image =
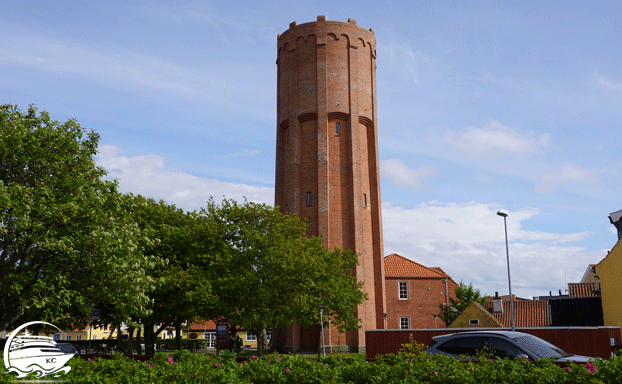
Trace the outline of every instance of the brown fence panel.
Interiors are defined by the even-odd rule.
[[[570,353],[574,354],[607,359],[616,351],[621,341],[620,327],[613,327],[604,326],[600,327],[553,327],[531,328],[516,328],[517,331],[531,334],[549,342]],[[379,354],[397,353],[403,344],[407,344],[412,336],[414,341],[421,344],[428,345],[434,336],[453,333],[489,330],[493,331],[510,330],[509,328],[492,328],[488,329],[460,328],[444,329],[383,330],[366,330],[366,353],[369,360]]]

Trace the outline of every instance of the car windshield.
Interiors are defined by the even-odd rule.
[[[542,358],[559,358],[572,356],[572,355],[549,343],[539,338],[532,335],[524,335],[526,336],[521,336],[514,339],[519,344],[532,352],[536,355]]]

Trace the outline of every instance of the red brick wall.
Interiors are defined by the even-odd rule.
[[[353,19],[347,22],[327,21],[321,15],[317,21],[300,25],[290,24],[290,28],[278,37],[277,114],[277,150],[275,184],[275,203],[284,211],[297,213],[308,221],[307,235],[323,236],[326,247],[352,249],[360,254],[359,263],[354,269],[357,278],[364,283],[369,300],[358,307],[357,314],[362,321],[363,328],[344,335],[329,329],[329,342],[357,349],[365,345],[365,329],[383,328],[385,303],[380,191],[377,142],[375,74],[375,39],[373,31],[357,26]],[[298,333],[288,330],[285,344],[287,350],[296,350],[300,345]],[[335,125],[338,121],[342,127],[340,135],[335,134]],[[313,204],[307,205],[307,191],[312,193]],[[365,208],[363,194],[368,200]]]
[[[438,317],[435,325],[434,314],[439,314],[439,304],[445,303],[445,283],[443,279],[429,279],[421,278],[417,279],[395,278],[390,277],[385,279],[386,289],[387,317],[387,329],[400,329],[399,317],[410,317],[410,329],[429,328],[445,328],[444,322]],[[408,300],[400,300],[398,289],[400,281],[408,282],[409,292]]]

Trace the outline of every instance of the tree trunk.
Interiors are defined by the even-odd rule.
[[[115,327],[117,331],[117,350],[122,353],[123,353],[123,347],[122,336],[121,325],[119,322]]]
[[[176,325],[175,327],[176,335],[175,334],[176,346],[177,350],[181,350],[182,349],[181,344],[181,329],[182,329],[180,325]]]
[[[135,329],[134,327],[130,327],[128,330],[128,341],[126,344],[126,349],[125,353],[130,354],[132,354],[133,350],[133,338]]]
[[[155,353],[154,345],[156,336],[153,329],[154,329],[154,324],[147,322],[144,326],[144,332],[145,354],[148,355],[154,355]]]
[[[142,328],[138,327],[140,328],[137,328],[136,342],[136,346],[138,355],[142,355],[141,338],[141,332]]]
[[[265,351],[265,342],[266,336],[265,331],[265,327],[262,323],[258,326],[257,335],[257,352],[258,356],[263,356],[263,355]]]

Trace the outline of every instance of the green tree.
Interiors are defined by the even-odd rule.
[[[99,136],[94,132],[86,132],[74,119],[63,123],[52,120],[46,112],[39,113],[32,105],[25,114],[12,105],[1,105],[0,113],[0,329],[8,329],[19,320],[44,320],[66,325],[72,322],[84,323],[95,301],[111,302],[124,317],[145,312],[150,301],[148,294],[155,286],[155,280],[149,276],[149,270],[155,266],[156,260],[143,254],[143,248],[151,242],[136,225],[127,220],[127,213],[133,209],[134,200],[119,193],[115,182],[101,180],[106,172],[94,162]]]
[[[267,327],[296,323],[306,326],[320,323],[319,308],[323,308],[325,316],[341,330],[359,328],[359,320],[356,316],[356,307],[367,297],[362,291],[362,283],[357,282],[351,268],[357,264],[357,254],[349,251],[329,250],[324,247],[321,239],[316,237],[309,238],[305,236],[306,226],[297,215],[281,213],[277,207],[247,202],[239,204],[233,200],[224,199],[220,206],[210,199],[207,208],[202,211],[205,227],[197,232],[197,242],[203,245],[202,253],[210,256],[205,266],[211,277],[212,287],[216,300],[214,305],[206,309],[205,317],[235,327],[241,327],[258,335],[259,354],[263,352],[263,330]]]
[[[145,252],[156,257],[164,262],[161,266],[153,271],[154,277],[161,281],[161,285],[150,295],[152,299],[150,315],[141,318],[145,331],[146,354],[154,354],[153,345],[157,336],[168,327],[180,328],[184,322],[191,322],[200,314],[202,309],[214,304],[207,266],[211,255],[200,255],[191,237],[199,220],[197,213],[187,212],[161,201],[135,196],[141,207],[134,212],[134,218],[139,226],[154,240]]]
[[[477,302],[483,306],[485,303],[485,298],[481,297],[480,289],[474,289],[471,282],[468,286],[461,281],[455,289],[455,293],[456,299],[450,297],[449,300],[450,304],[448,306],[444,304],[439,304],[440,312],[440,318],[444,321],[447,326],[451,324],[473,301]]]

